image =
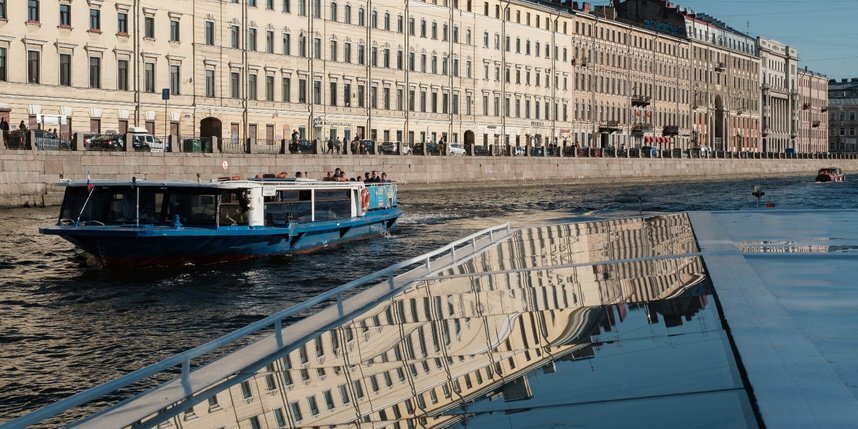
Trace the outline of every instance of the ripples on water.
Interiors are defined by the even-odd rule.
[[[857,208],[858,186],[855,182],[819,185],[807,178],[749,181],[666,184],[661,182],[620,185],[564,183],[560,184],[426,191],[401,191],[400,202],[405,213],[396,232],[388,237],[358,242],[312,254],[267,258],[232,264],[103,272],[87,266],[87,258],[62,239],[37,234],[37,227],[55,222],[57,208],[0,210],[0,421],[6,420],[217,337],[340,284],[433,249],[482,228],[505,222],[520,225],[572,220],[582,217],[642,212],[668,212],[692,210],[729,210],[753,208],[752,185],[761,184],[766,192],[765,201],[773,202],[780,208]]]

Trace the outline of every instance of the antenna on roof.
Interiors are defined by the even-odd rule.
[[[750,26],[750,22],[748,19],[746,22],[746,35],[750,35],[750,29],[749,31]]]

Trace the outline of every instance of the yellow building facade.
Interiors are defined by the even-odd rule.
[[[0,25],[0,113],[12,122],[76,132],[124,132],[131,126],[146,127],[155,135],[216,136],[223,140],[279,141],[297,132],[305,139],[351,139],[357,136],[382,141],[471,143],[488,147],[565,145],[630,147],[650,144],[670,148],[690,148],[714,143],[707,130],[716,125],[699,101],[723,88],[740,88],[732,96],[733,116],[716,126],[741,129],[719,132],[739,143],[723,145],[724,149],[759,150],[759,107],[755,104],[758,64],[752,55],[714,52],[722,49],[601,16],[588,9],[521,1],[279,0],[23,0],[3,3]],[[729,77],[715,80],[708,69],[726,66]]]

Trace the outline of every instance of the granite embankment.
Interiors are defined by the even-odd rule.
[[[296,171],[308,172],[310,178],[319,178],[338,167],[352,177],[374,170],[386,172],[391,179],[413,186],[444,188],[452,184],[487,185],[498,183],[541,181],[573,182],[584,181],[695,180],[719,178],[766,177],[813,174],[820,168],[832,165],[841,167],[846,171],[858,171],[858,160],[800,159],[667,159],[512,157],[327,155],[297,155],[161,153],[19,151],[1,150],[0,155],[0,207],[58,204],[63,190],[55,185],[60,179],[82,179],[88,176],[94,179],[128,179],[134,176],[141,179],[201,180],[206,181],[223,176],[253,177],[257,174],[285,171],[292,177]]]

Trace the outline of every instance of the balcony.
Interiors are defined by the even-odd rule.
[[[649,123],[636,123],[632,125],[632,133],[642,134],[643,133],[652,130],[653,126]]]
[[[809,110],[811,107],[810,103],[803,103],[802,106],[802,110]]]
[[[619,121],[608,121],[599,127],[599,133],[609,134],[616,133],[621,131]]]
[[[679,127],[675,125],[668,125],[664,127],[662,131],[662,135],[666,137],[670,137],[679,135]]]
[[[650,105],[651,103],[651,98],[650,96],[640,95],[633,95],[631,100],[632,106],[637,107],[646,107]]]
[[[814,120],[812,123],[812,127],[815,128],[816,128],[820,127],[821,123],[822,122],[818,120]]]
[[[830,109],[829,108],[828,106],[824,106],[820,108],[820,111],[822,112],[826,112]]]
[[[716,62],[714,68],[716,72],[722,72],[726,70],[726,64],[723,62]]]

